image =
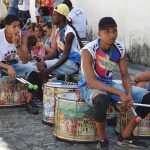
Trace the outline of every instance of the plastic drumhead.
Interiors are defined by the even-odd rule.
[[[43,85],[46,86],[57,88],[61,88],[64,89],[62,88],[67,89],[77,89],[79,87],[76,85],[69,85],[63,84],[59,82],[54,82],[56,83],[52,82],[48,82],[45,84]]]
[[[77,94],[75,93],[65,93],[61,94],[57,94],[59,95],[55,96],[59,99],[67,100],[74,101],[78,101],[79,99]]]

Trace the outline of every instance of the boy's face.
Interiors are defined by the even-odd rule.
[[[109,45],[110,45],[114,43],[116,39],[118,34],[117,29],[117,27],[105,27],[105,28],[99,31],[98,34],[98,35],[101,40],[101,42],[103,42]]]
[[[5,26],[8,31],[9,34],[13,36],[14,35],[18,34],[20,31],[20,22],[19,21],[15,21],[9,25],[7,25]]]

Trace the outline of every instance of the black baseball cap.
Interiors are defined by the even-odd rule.
[[[117,27],[117,25],[115,21],[112,17],[103,17],[105,18],[100,19],[98,27],[100,31],[101,30],[104,29],[106,27]]]

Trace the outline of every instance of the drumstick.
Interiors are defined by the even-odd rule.
[[[145,104],[133,103],[134,106],[138,106],[145,107],[150,107],[150,105]],[[123,102],[118,102],[120,104]]]
[[[38,88],[38,86],[36,85],[34,85],[28,81],[22,78],[19,79],[23,80],[27,85],[28,83],[28,88],[30,89],[37,90]]]
[[[18,76],[16,79],[21,82],[25,84],[28,84],[28,88],[30,89],[37,90],[38,88],[38,86],[36,85],[31,84],[31,83],[26,80],[22,78],[18,78]],[[4,69],[2,69],[3,72],[7,74],[8,74],[8,71]]]
[[[133,113],[136,117],[136,119],[135,119],[137,123],[139,123],[143,120],[142,119],[140,116],[139,117],[133,107],[131,107],[131,109]]]

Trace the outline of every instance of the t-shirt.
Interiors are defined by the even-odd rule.
[[[107,83],[112,81],[112,73],[114,66],[118,63],[120,59],[124,57],[125,53],[125,48],[123,43],[119,41],[116,41],[112,46],[109,52],[110,53],[107,53],[100,49],[100,39],[98,39],[94,41],[87,44],[81,51],[84,49],[89,51],[93,59],[93,68],[96,75],[96,78],[100,81],[104,83]],[[79,85],[79,87],[81,87],[87,84],[86,81],[84,73],[82,68],[81,66],[82,76],[81,74],[81,79]]]
[[[0,47],[0,61],[8,61],[16,59],[17,56],[16,55],[17,53],[15,45],[12,43],[8,43],[5,37],[5,29],[6,28],[0,30],[0,44],[1,42]]]
[[[65,39],[68,33],[72,33],[74,34],[74,38],[72,44],[69,57],[68,59],[74,61],[72,62],[79,63],[80,61],[80,56],[79,52],[80,50],[80,46],[75,32],[72,27],[68,26],[70,25],[65,25],[63,29],[60,30],[59,27],[56,31],[55,35],[57,43],[57,49],[59,53],[59,57],[60,59],[62,55],[65,47]]]
[[[68,16],[68,17],[72,19],[72,23],[73,25],[76,29],[80,37],[81,38],[85,38],[86,36],[86,28],[87,20],[84,10],[81,8],[73,8],[70,12]]]
[[[19,0],[18,6],[19,10],[25,11],[29,11],[30,7],[30,0]]]

